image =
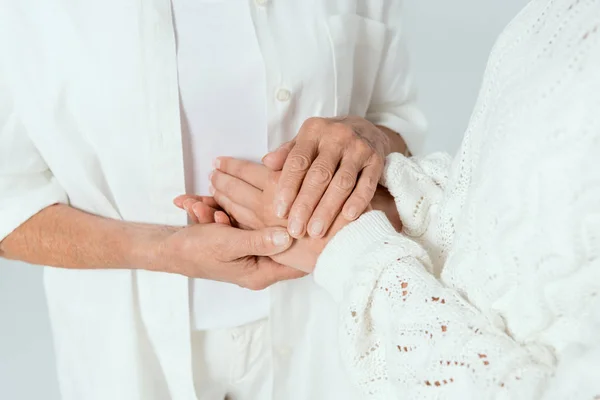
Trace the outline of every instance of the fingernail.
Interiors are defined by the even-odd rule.
[[[289,235],[286,231],[281,230],[274,232],[272,235],[272,241],[275,246],[280,247],[287,245],[290,240],[290,236]]]
[[[209,189],[208,187],[210,193],[212,194],[210,195],[214,195],[215,193],[215,188],[211,185],[209,185]]]
[[[278,218],[285,218],[287,210],[287,205],[283,202],[278,202],[276,208],[276,214]]]
[[[346,214],[345,214],[347,219],[355,219],[357,216],[358,212],[356,208],[357,207],[352,206],[347,210]]]
[[[292,219],[289,224],[288,229],[291,234],[295,236],[299,236],[302,233],[303,225],[298,219]]]
[[[218,158],[217,158],[213,160],[213,166],[215,169],[219,169],[221,164],[221,160]]]
[[[310,228],[309,228],[311,236],[317,236],[321,235],[322,232],[324,227],[322,221],[318,220],[315,220],[315,221],[311,223]]]

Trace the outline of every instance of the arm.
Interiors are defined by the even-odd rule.
[[[253,255],[269,256],[286,250],[292,242],[284,229],[268,229],[260,231],[244,231],[227,226],[212,224],[181,228],[138,224],[108,219],[88,214],[70,207],[67,195],[29,137],[19,119],[7,89],[0,80],[0,256],[41,265],[82,269],[108,269],[127,268],[176,273],[188,276],[232,282],[245,287],[261,289],[277,281],[302,276],[297,271],[283,267],[267,258]]]
[[[0,256],[30,263],[71,268],[144,268],[148,266],[145,258],[165,228],[133,224],[97,217],[69,207],[67,195],[42,158],[19,119],[7,86],[0,81]]]
[[[569,293],[570,304],[586,304],[584,308],[567,307],[556,325],[574,323],[590,333],[588,341],[565,343],[566,349],[558,360],[553,350],[541,341],[518,342],[508,334],[501,320],[491,319],[473,306],[455,290],[446,286],[431,274],[431,264],[425,251],[416,243],[393,230],[383,215],[373,211],[342,230],[329,244],[319,258],[314,278],[341,303],[341,324],[340,339],[344,359],[354,378],[371,398],[390,399],[401,395],[407,398],[475,398],[480,399],[503,398],[563,398],[592,399],[600,393],[600,383],[596,377],[600,362],[600,344],[596,338],[600,326],[600,301],[585,302],[584,294],[600,290],[600,260],[595,259],[560,280],[560,290],[553,292],[557,297]],[[584,282],[594,282],[583,291],[579,285]],[[592,249],[593,255],[600,249]]]
[[[152,262],[153,255],[161,242],[168,235],[178,229],[176,228],[130,223],[95,216],[62,204],[58,204],[45,208],[20,225],[0,243],[0,256],[35,264],[66,268],[83,269],[151,269],[158,266]]]
[[[403,232],[422,245],[427,249],[432,257],[440,253],[440,249],[444,243],[436,234],[437,214],[440,205],[444,200],[444,192],[448,184],[450,167],[452,161],[449,155],[442,153],[435,153],[425,157],[406,157],[397,153],[388,155],[382,179],[383,186],[387,187],[395,202],[403,227]],[[434,257],[436,264],[438,259]]]

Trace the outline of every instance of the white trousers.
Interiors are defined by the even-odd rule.
[[[272,346],[269,332],[268,319],[259,321],[235,328],[204,331],[196,331],[192,333],[192,341],[194,380],[198,400],[272,400]]]

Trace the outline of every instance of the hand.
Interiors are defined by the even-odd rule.
[[[266,228],[261,230],[251,231],[238,229],[222,224],[209,223],[195,225],[183,228],[168,228],[149,250],[150,269],[164,271],[166,266],[169,272],[181,274],[193,278],[201,278],[232,283],[254,290],[261,290],[279,281],[298,278],[305,275],[295,269],[277,263],[268,257],[286,251],[293,241],[283,228]]]
[[[388,189],[380,185],[379,185],[373,198],[371,202],[371,207],[375,210],[383,211],[396,231],[401,232],[403,227],[398,211],[394,197],[389,193]]]
[[[265,156],[262,163],[274,170],[283,169],[274,200],[276,215],[280,218],[286,217],[289,210],[288,229],[292,237],[299,238],[305,234],[306,226],[311,237],[323,237],[343,207],[343,216],[348,220],[354,220],[363,213],[373,197],[384,168],[385,157],[391,152],[391,140],[388,134],[365,119],[358,117],[345,117],[343,118],[311,118],[304,123],[295,139],[287,143],[274,152]]]
[[[281,173],[271,171],[259,164],[228,158],[220,158],[216,164],[222,169],[211,174],[211,182],[214,186],[212,190],[215,198],[208,197],[185,195],[178,197],[175,202],[182,208],[184,202],[191,219],[197,220],[201,223],[209,223],[214,222],[213,215],[227,211],[231,217],[223,217],[224,223],[229,224],[230,218],[235,220],[240,226],[244,226],[248,229],[260,229],[266,226],[286,226],[287,221],[274,216],[272,200],[277,186],[277,179]],[[331,237],[349,222],[338,216],[332,228],[324,238],[303,238],[295,242],[289,250],[273,257],[276,261],[306,272],[311,272],[315,265],[318,257]],[[389,193],[386,188],[379,186],[371,203],[373,209],[384,211],[396,229],[401,230],[401,224],[393,197]]]
[[[213,197],[189,195],[181,195],[175,199],[175,203],[178,207],[186,210],[191,220],[197,223],[218,223],[231,225],[231,219],[218,205]],[[370,205],[375,210],[383,211],[385,213],[393,227],[400,233],[403,227],[394,198],[385,187],[379,185],[373,198]],[[271,219],[271,214],[269,210],[264,212],[268,215],[262,216],[267,219]],[[277,220],[275,224],[279,223],[280,225],[285,223],[284,220]]]
[[[228,158],[220,158],[217,163],[220,169],[211,175],[211,180],[214,199],[229,215],[239,223],[251,229],[262,229],[266,226],[286,226],[288,221],[275,216],[273,212],[273,201],[277,187],[278,178],[281,172],[272,171],[260,164]],[[272,256],[272,259],[282,264],[293,267],[308,273],[312,272],[320,254],[330,239],[342,228],[350,222],[338,216],[326,235],[319,238],[305,237],[295,241],[293,245],[285,252]]]

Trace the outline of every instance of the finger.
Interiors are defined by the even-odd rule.
[[[306,273],[290,267],[282,265],[274,261],[267,257],[257,257],[255,262],[257,263],[253,273],[244,276],[243,281],[241,285],[252,290],[262,290],[278,282],[286,280],[297,279],[306,276]]]
[[[221,211],[216,211],[214,214],[214,219],[215,223],[231,226],[231,221],[229,217],[225,212]]]
[[[267,228],[259,230],[236,230],[231,236],[231,242],[233,245],[231,249],[231,254],[236,258],[241,258],[247,256],[269,256],[283,252],[292,244],[292,239],[288,233],[284,228]]]
[[[203,203],[199,201],[192,198],[187,198],[183,203],[182,207],[186,212],[188,215],[188,217],[192,223],[199,223],[198,217],[197,216],[192,209],[194,205],[199,204],[203,204]]]
[[[264,227],[264,226],[254,212],[232,201],[224,194],[218,191],[214,191],[214,197],[220,207],[239,224],[254,229],[259,229]]]
[[[226,173],[219,171],[214,171],[210,177],[213,189],[222,193],[235,203],[256,212],[263,209],[262,198],[262,191],[244,181]]]
[[[259,189],[263,190],[267,183],[269,178],[270,170],[261,164],[229,157],[220,157],[215,160],[214,165],[216,169],[229,175],[239,179]]]
[[[281,171],[290,152],[294,146],[296,140],[292,140],[285,143],[278,148],[274,151],[269,153],[263,157],[262,161],[264,165],[273,171]]]
[[[328,230],[331,225],[342,209],[345,203],[352,193],[355,188],[356,183],[362,167],[362,163],[358,160],[354,161],[349,161],[343,160],[335,175],[313,214],[308,225],[308,232],[310,236],[315,238],[322,237]]]
[[[213,197],[209,196],[198,196],[204,204],[208,205],[208,206],[213,208],[218,209],[219,207],[218,203],[215,201]]]
[[[280,218],[285,218],[293,203],[301,187],[303,181],[312,163],[316,156],[318,148],[318,144],[316,140],[305,140],[303,141],[297,141],[286,160],[280,177],[275,200],[275,205],[276,215]]]
[[[361,172],[356,187],[348,200],[347,200],[343,210],[344,217],[348,220],[354,220],[362,214],[372,200],[375,193],[384,168],[383,162],[376,161],[366,166]]]
[[[193,212],[197,220],[197,222],[202,224],[211,223],[215,222],[214,215],[217,210],[201,202],[197,202],[192,205],[191,209]]]
[[[182,194],[184,195],[177,196],[173,201],[174,204],[178,207],[183,209],[183,203],[188,199],[192,199],[201,200],[201,196],[190,195],[188,194]]]
[[[299,193],[294,202],[289,214],[288,229],[291,235],[296,238],[301,238],[304,234],[306,229],[306,225],[327,189],[335,173],[341,158],[341,149],[334,151],[329,151],[320,153],[312,164],[304,179]],[[323,226],[319,226],[314,223],[313,229],[322,230]]]

